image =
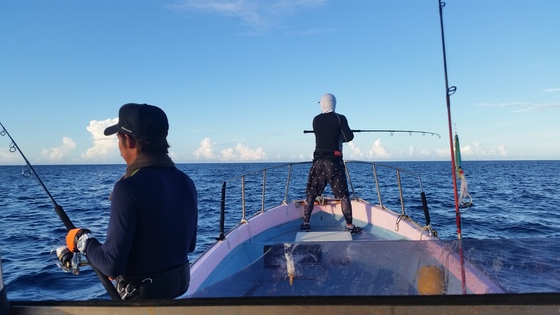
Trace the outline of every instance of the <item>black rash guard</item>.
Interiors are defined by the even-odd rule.
[[[346,116],[333,112],[319,114],[313,118],[313,128],[316,141],[316,145],[314,155],[314,159],[323,156],[328,157],[335,156],[335,151],[340,152],[340,157],[342,157],[342,143],[351,141],[354,137],[354,135],[348,124]]]
[[[94,238],[88,241],[85,251],[90,262],[104,274],[115,279],[118,275],[137,276],[156,274],[184,264],[188,264],[188,253],[195,250],[198,211],[197,204],[197,193],[193,181],[184,173],[174,167],[161,168],[147,167],[142,168],[133,175],[117,182],[114,186],[111,198],[111,213],[105,242],[102,244]]]

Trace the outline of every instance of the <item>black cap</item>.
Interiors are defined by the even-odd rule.
[[[148,141],[161,139],[167,136],[169,127],[167,117],[163,110],[158,107],[152,105],[144,104],[129,103],[122,106],[119,111],[119,119],[118,124],[109,127],[105,129],[104,134],[107,136],[114,134],[118,132],[128,134],[137,139]]]

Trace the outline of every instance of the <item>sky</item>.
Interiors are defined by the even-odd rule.
[[[311,160],[315,137],[302,131],[312,129],[312,118],[321,112],[318,102],[324,93],[333,93],[337,99],[336,111],[346,116],[353,130],[411,130],[435,133],[441,135],[377,132],[359,132],[343,149],[346,160],[391,161],[443,161],[451,159],[451,136],[460,136],[462,160],[560,160],[560,0],[448,0],[443,10],[448,85],[458,88],[447,103],[438,0],[229,0],[170,0],[74,1],[14,0],[0,2],[0,121],[32,164],[91,164],[124,163],[119,154],[116,136],[104,137],[103,129],[117,122],[118,110],[125,103],[146,103],[161,107],[168,114],[170,154],[176,163],[235,162],[286,162]],[[10,151],[11,140],[0,136],[0,165],[23,164],[22,156]]]

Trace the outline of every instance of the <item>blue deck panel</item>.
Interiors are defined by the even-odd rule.
[[[208,278],[200,287],[203,288],[219,279],[226,278],[245,268],[252,262],[261,259],[269,247],[276,244],[295,243],[297,233],[302,231],[300,229],[301,220],[295,220],[293,221],[279,225],[255,236],[249,241],[231,250],[227,257],[215,268],[219,271]],[[323,214],[319,212],[312,215],[310,222],[314,232],[340,231],[345,231],[345,222],[343,218],[335,218],[328,214]],[[404,239],[401,235],[369,224],[365,226],[363,233],[351,235],[354,241],[373,241],[396,240]],[[357,225],[361,224],[357,221]]]

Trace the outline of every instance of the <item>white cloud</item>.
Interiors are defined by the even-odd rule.
[[[235,152],[232,157],[234,158],[232,159],[237,159],[245,161],[254,160],[261,160],[266,159],[266,155],[263,148],[261,147],[254,149],[246,145],[240,143],[238,144],[237,144],[235,148]]]
[[[390,158],[391,154],[386,149],[383,145],[381,139],[377,139],[373,144],[371,148],[369,149],[367,154],[368,158]]]
[[[239,18],[246,24],[258,31],[267,29],[277,24],[284,18],[299,10],[307,8],[320,6],[326,3],[326,0],[268,0],[264,1],[258,0],[185,0],[180,4],[167,7],[174,9],[191,10],[221,14],[221,15]]]
[[[408,151],[408,155],[411,157],[413,157],[415,155],[416,151],[416,149],[414,147],[410,146]]]
[[[419,149],[409,145],[408,149],[403,149],[393,152],[385,147],[380,139],[377,139],[367,151],[367,153],[362,153],[362,149],[351,141],[348,146],[350,150],[347,151],[346,158],[359,159],[363,158],[368,159],[415,159],[419,158],[426,159],[433,159],[450,158],[450,148]],[[505,145],[498,145],[490,147],[484,146],[480,141],[476,141],[471,144],[461,145],[461,154],[463,158],[467,157],[471,159],[498,158],[506,157],[510,155]]]
[[[263,148],[261,147],[254,149],[246,145],[240,143],[234,148],[228,148],[220,151],[221,155],[219,159],[226,161],[233,161],[237,160],[244,161],[249,161],[262,160],[266,159],[266,155]]]
[[[472,147],[473,146],[467,145],[460,147],[460,151],[462,155],[473,155],[474,153],[474,151]]]
[[[351,140],[348,144],[348,146],[350,150],[350,152],[349,156],[353,158],[363,158],[363,154],[360,148],[352,141]]]
[[[500,145],[499,147],[498,145],[497,151],[498,149],[498,154],[501,156],[507,156],[508,154],[508,153],[507,149],[505,145]]]
[[[76,148],[76,144],[71,138],[67,137],[63,137],[62,141],[62,145],[58,147],[47,149],[42,149],[42,155],[52,162],[60,162],[65,156]]]
[[[16,151],[11,153],[10,148],[6,147],[0,147],[0,160],[2,164],[20,164],[24,163],[24,161],[21,156],[19,152]]]
[[[175,161],[179,160],[179,156],[172,151],[169,151],[168,156],[174,161]]]
[[[89,161],[98,161],[119,156],[118,145],[118,139],[115,137],[105,136],[103,133],[106,128],[117,123],[119,118],[113,118],[100,121],[96,120],[91,120],[89,126],[86,128],[92,137],[92,146],[86,152],[81,155],[82,159]]]
[[[472,158],[495,157],[499,157],[497,156],[503,157],[509,155],[506,145],[498,145],[497,147],[488,149],[484,147],[480,141],[475,141],[473,145],[467,145],[461,146],[461,157],[468,156]]]
[[[255,149],[250,147],[247,145],[240,143],[235,146],[235,148],[230,148],[222,149],[219,155],[214,154],[214,148],[216,143],[212,142],[210,138],[205,138],[200,142],[200,146],[193,152],[194,157],[198,159],[212,160],[233,161],[245,161],[266,160],[266,154],[263,148],[259,147]]]
[[[543,110],[556,109],[560,108],[560,103],[547,103],[539,104],[527,102],[513,102],[509,103],[482,103],[478,106],[488,107],[505,108],[517,108],[512,112],[519,113],[536,111]]]
[[[442,157],[449,156],[450,156],[450,149],[448,148],[439,148],[435,149],[436,156]]]
[[[213,151],[213,147],[215,143],[212,143],[210,138],[205,138],[200,142],[200,146],[193,153],[194,157],[198,159],[213,159],[214,157]]]
[[[235,155],[233,149],[234,148],[229,148],[225,149],[220,152],[221,154],[221,159],[224,160],[235,160]]]

